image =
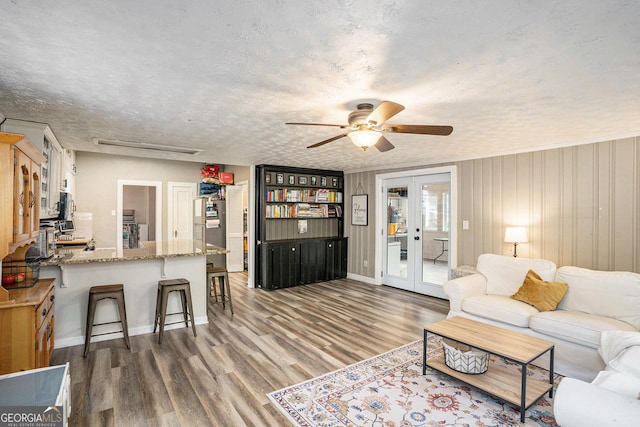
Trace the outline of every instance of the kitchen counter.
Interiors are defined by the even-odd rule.
[[[173,240],[169,241],[148,241],[142,242],[142,248],[116,250],[115,248],[98,248],[92,251],[85,251],[84,248],[78,249],[58,248],[55,255],[49,259],[42,261],[41,266],[58,266],[72,264],[101,263],[151,259],[191,256],[225,254],[230,252],[223,248],[209,244],[203,247],[203,242],[195,240]]]
[[[196,325],[208,323],[207,311],[208,289],[206,278],[207,255],[230,252],[224,248],[211,245],[204,246],[201,241],[188,240],[155,241],[145,241],[142,248],[117,250],[105,248],[88,251],[81,249],[58,248],[55,256],[41,264],[40,278],[48,277],[55,278],[57,286],[56,292],[55,348],[83,344],[89,290],[91,286],[111,284],[124,284],[129,336],[151,333],[153,329],[158,280],[184,278],[190,282],[195,321]],[[115,304],[98,304],[95,323],[107,323],[119,318]],[[181,302],[177,295],[170,297],[167,313],[181,312]],[[93,337],[91,342],[122,338],[122,333]],[[120,324],[102,326],[96,333],[106,333],[112,330],[119,330]],[[164,328],[185,327],[184,321]],[[169,320],[181,319],[181,314]]]

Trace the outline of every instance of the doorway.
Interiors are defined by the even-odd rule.
[[[444,299],[447,298],[442,289],[442,285],[449,279],[451,267],[455,266],[456,260],[455,246],[448,243],[456,241],[456,225],[455,167],[443,167],[434,169],[379,175],[382,194],[378,218],[380,223],[382,238],[377,247],[382,255],[382,283],[391,286]]]
[[[140,242],[139,238],[140,234],[141,215],[144,211],[145,219],[148,225],[148,232],[143,231],[143,237],[149,240],[159,241],[162,240],[162,183],[157,181],[118,180],[116,220],[116,248],[120,254],[122,249],[131,247],[138,239],[138,246]],[[137,223],[136,227],[127,227],[127,234],[125,239],[125,225],[133,219]],[[129,230],[137,230],[138,238],[133,240]],[[127,209],[127,213],[130,217],[133,209],[133,218],[125,218],[125,209]],[[135,201],[142,204],[130,206]],[[139,210],[136,218],[135,210]]]

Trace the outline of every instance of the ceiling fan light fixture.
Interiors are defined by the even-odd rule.
[[[383,134],[380,132],[368,130],[363,130],[359,131],[350,132],[348,135],[352,142],[357,146],[365,150],[370,147],[376,144],[379,139]]]

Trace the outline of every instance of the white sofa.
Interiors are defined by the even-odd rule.
[[[602,334],[600,353],[606,364],[606,369],[600,372],[594,380],[590,383],[567,377],[561,380],[554,397],[553,409],[556,422],[563,427],[592,427],[615,426],[626,427],[640,424],[640,333],[632,332],[609,331]]]
[[[598,352],[603,331],[626,331],[637,332],[640,327],[640,274],[629,272],[617,272],[599,271],[569,266],[557,268],[553,262],[547,260],[519,258],[484,253],[478,258],[477,267],[478,273],[448,281],[443,288],[450,301],[448,317],[461,316],[553,341],[555,345],[554,371],[566,376],[590,382],[605,368],[605,364]],[[534,271],[545,281],[557,281],[567,283],[568,289],[557,310],[540,312],[533,306],[509,297],[517,292],[530,269]],[[548,356],[536,361],[539,366],[548,367]]]

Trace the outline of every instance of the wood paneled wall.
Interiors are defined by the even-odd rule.
[[[620,270],[640,272],[640,137],[631,138],[518,154],[457,162],[459,194],[458,207],[458,264],[475,265],[478,256],[483,253],[512,254],[513,246],[503,242],[505,226],[519,225],[526,226],[529,242],[518,245],[518,256],[549,259],[559,266],[570,265],[605,270]],[[350,237],[349,272],[374,278],[372,263],[375,237],[373,228],[374,220],[370,216],[369,227],[352,227],[347,217],[345,234]],[[346,200],[345,211],[349,209],[351,192],[360,182],[369,195],[369,213],[374,212],[375,198],[380,193],[373,191],[375,175],[383,171],[372,171],[345,175]],[[462,220],[469,221],[469,230],[462,230]],[[369,268],[363,268],[363,259],[369,259]]]

